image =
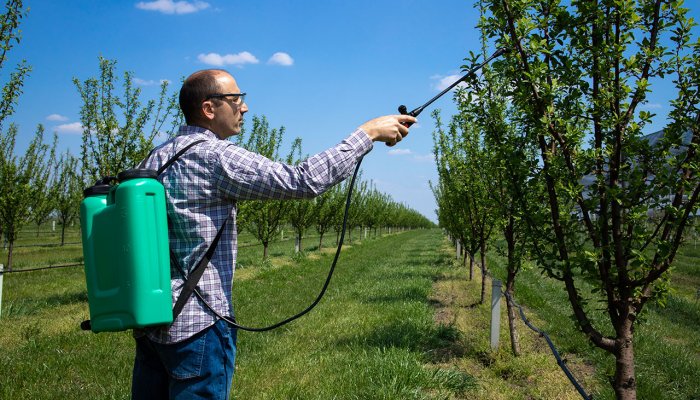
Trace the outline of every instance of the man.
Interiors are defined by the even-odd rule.
[[[203,70],[193,74],[183,82],[179,100],[187,125],[180,128],[178,136],[158,147],[143,164],[144,168],[157,169],[181,149],[197,140],[206,140],[189,149],[159,177],[165,188],[168,205],[170,244],[173,255],[186,270],[191,271],[207,250],[222,225],[223,230],[215,251],[197,287],[203,299],[191,296],[180,314],[170,326],[135,331],[136,353],[132,386],[133,399],[228,399],[234,370],[236,348],[236,331],[218,316],[232,316],[231,294],[233,274],[237,250],[236,205],[237,200],[260,199],[310,198],[318,195],[350,175],[358,160],[371,149],[373,141],[380,141],[392,146],[402,140],[415,118],[401,115],[380,117],[367,122],[335,147],[313,156],[297,166],[286,165],[245,150],[224,139],[240,133],[244,115],[248,110],[244,97],[235,80],[228,72],[221,70]],[[183,274],[176,268],[171,268],[173,299],[178,299],[184,281]]]

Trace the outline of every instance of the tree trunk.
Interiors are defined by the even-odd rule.
[[[485,270],[483,253],[482,252],[481,261],[481,289],[480,300],[479,304],[484,304],[485,300],[486,286],[486,277]]]
[[[630,318],[626,318],[618,332],[616,343],[616,366],[613,386],[618,400],[636,400],[636,386],[633,345],[633,336],[632,329],[633,323]]]
[[[66,223],[62,224],[61,233],[61,246],[64,246],[65,242],[65,235]]]
[[[13,254],[14,240],[8,240],[9,244],[8,250],[8,254],[6,270],[8,271],[12,271],[12,262]]]
[[[297,253],[302,251],[302,234],[298,232],[297,236],[295,249]]]
[[[507,302],[507,310],[511,343],[511,348],[515,357],[519,356],[521,352],[520,350],[519,337],[516,327],[516,322],[517,318],[515,305],[513,303],[512,299],[514,295],[514,287],[515,273],[510,271],[509,271],[506,284]]]
[[[486,250],[486,246],[484,238],[482,236],[480,256],[481,260],[481,270],[482,274],[481,281],[481,293],[480,304],[483,304],[485,302],[486,284],[486,260],[485,256]]]
[[[265,261],[268,257],[268,242],[263,242],[263,258]]]
[[[515,279],[519,269],[520,261],[516,259],[516,241],[514,232],[515,228],[515,219],[512,212],[509,217],[503,233],[507,243],[507,273],[506,288],[507,310],[509,325],[509,330],[511,341],[511,348],[513,353],[516,357],[520,355],[520,350],[519,337],[515,323],[517,319],[515,305],[513,302]]]
[[[319,244],[318,250],[320,251],[322,249],[323,245],[323,233],[320,233]]]
[[[470,252],[469,254],[469,280],[472,281],[473,279],[474,265],[475,261],[473,256]]]

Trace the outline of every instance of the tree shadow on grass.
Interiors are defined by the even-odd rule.
[[[86,291],[80,292],[73,292],[49,296],[45,298],[27,298],[10,301],[3,305],[3,317],[6,318],[33,315],[40,313],[48,309],[76,303],[87,303],[88,300]]]
[[[46,300],[46,306],[59,306],[72,304],[79,303],[88,303],[88,297],[86,291],[78,291],[76,292],[72,292],[59,294],[47,297]]]
[[[371,347],[383,349],[388,348],[400,348],[415,352],[421,353],[427,362],[436,363],[445,362],[454,358],[463,356],[466,351],[461,341],[461,335],[458,329],[452,325],[442,325],[422,324],[414,320],[407,320],[403,321],[395,321],[376,327],[370,332],[364,335],[357,335],[353,337],[342,338],[337,342],[341,345],[364,347]]]
[[[426,301],[427,293],[424,289],[413,286],[409,286],[405,287],[400,287],[389,290],[386,290],[376,295],[369,296],[365,302],[372,303],[393,303],[398,302],[402,303],[409,302],[416,302],[421,303]]]
[[[663,307],[654,303],[650,308],[658,313],[662,319],[665,319],[671,322],[690,329],[696,329],[700,324],[700,308],[691,301],[679,296],[670,295],[667,300],[666,305]]]

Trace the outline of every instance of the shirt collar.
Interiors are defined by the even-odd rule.
[[[179,129],[177,136],[180,136],[196,134],[203,134],[212,138],[220,139],[215,133],[205,128],[197,126],[189,125],[182,125]]]

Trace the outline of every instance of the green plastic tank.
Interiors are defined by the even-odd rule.
[[[81,222],[85,271],[90,313],[89,327],[93,332],[118,331],[172,323],[172,297],[170,283],[170,264],[165,193],[163,186],[156,179],[156,170],[135,169],[122,172],[117,177],[118,185],[108,185],[105,179],[84,191],[84,199],[81,204]]]

